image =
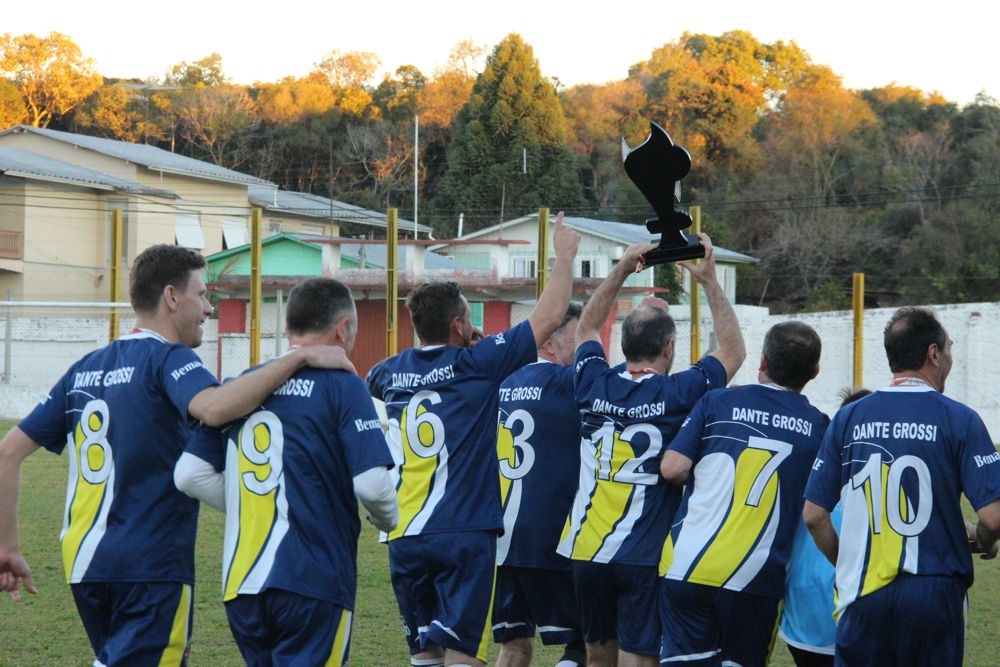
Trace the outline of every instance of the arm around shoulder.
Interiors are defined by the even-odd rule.
[[[359,499],[368,512],[372,524],[380,531],[389,532],[396,528],[399,518],[398,500],[394,483],[388,469],[380,466],[369,469],[357,475],[353,479],[354,490]]]
[[[174,468],[174,485],[182,492],[191,497],[201,501],[215,509],[225,512],[225,491],[223,474],[217,471],[211,463],[189,452],[183,452]]]

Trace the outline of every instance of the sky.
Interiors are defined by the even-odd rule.
[[[564,3],[553,0],[506,0],[494,3],[447,0],[398,0],[330,2],[291,0],[274,3],[246,0],[237,4],[215,0],[171,0],[155,4],[116,0],[49,0],[41,6],[30,2],[8,2],[0,15],[0,31],[14,35],[32,33],[42,37],[53,31],[67,34],[105,77],[162,77],[172,64],[196,61],[212,53],[221,54],[224,73],[236,83],[273,82],[287,76],[304,76],[331,51],[371,51],[379,56],[385,74],[404,64],[414,65],[429,76],[446,63],[452,47],[468,38],[490,50],[512,31],[532,47],[543,75],[557,78],[566,86],[624,79],[631,65],[646,60],[657,47],[677,40],[683,32],[718,35],[731,30],[746,30],[761,42],[794,41],[817,63],[830,67],[851,90],[896,84],[942,94],[948,100],[964,106],[982,91],[1000,100],[996,28],[1000,21],[1000,3],[990,0],[955,0],[931,3],[926,0],[842,0],[833,4],[786,0],[695,0],[685,3],[660,0]]]

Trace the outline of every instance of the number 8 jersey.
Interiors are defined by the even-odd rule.
[[[726,385],[726,373],[721,363],[713,357],[705,357],[689,369],[669,376],[649,375],[633,380],[627,372],[620,374],[609,367],[602,347],[595,341],[588,341],[577,348],[575,392],[582,418],[580,475],[573,507],[564,528],[557,552],[574,560],[635,565],[657,565],[666,536],[680,500],[680,491],[664,482],[659,472],[660,459],[664,450],[697,400],[707,391]]]
[[[855,600],[889,584],[902,572],[920,575],[959,576],[972,585],[973,565],[960,504],[960,493],[964,493],[975,510],[1000,498],[1000,459],[982,419],[973,410],[926,386],[900,386],[882,389],[839,410],[832,421],[806,487],[805,498],[829,511],[841,500],[843,514],[836,577],[839,613]]]

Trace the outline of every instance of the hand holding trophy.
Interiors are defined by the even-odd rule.
[[[691,217],[685,212],[676,209],[680,199],[680,181],[690,171],[691,157],[685,149],[674,144],[667,132],[655,122],[650,122],[651,132],[647,139],[633,149],[622,138],[622,155],[626,173],[651,204],[657,217],[646,220],[646,226],[650,233],[660,233],[659,247],[643,256],[643,264],[647,266],[705,257],[705,250],[696,236],[684,234],[681,230],[689,228],[692,223]]]

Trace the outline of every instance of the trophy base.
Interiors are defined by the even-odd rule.
[[[682,235],[687,243],[667,246],[662,245],[644,255],[643,259],[646,266],[703,258],[705,254],[705,248],[701,244],[696,236],[683,234]]]

